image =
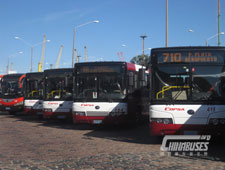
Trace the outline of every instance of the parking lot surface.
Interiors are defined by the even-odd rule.
[[[181,155],[175,156],[162,155],[160,150],[161,142],[158,138],[149,136],[148,128],[148,124],[133,127],[109,126],[103,126],[95,127],[87,125],[74,125],[70,122],[57,120],[41,120],[36,117],[28,116],[22,114],[14,115],[9,115],[6,113],[0,113],[0,170],[7,169],[29,169],[33,170],[42,169],[63,169],[67,170],[74,169],[96,170],[107,169],[135,169],[133,170],[143,169],[225,169],[225,145],[221,142],[217,142],[209,147],[208,156],[185,156]]]

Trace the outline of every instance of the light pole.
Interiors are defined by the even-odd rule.
[[[166,47],[168,47],[168,0],[166,0]]]
[[[17,52],[8,56],[8,61],[6,69],[7,74],[9,74],[9,70],[10,58],[11,57],[15,56],[19,54],[24,54],[22,53],[24,52],[20,51],[18,52]],[[11,67],[11,72],[13,69],[13,62],[12,60]]]
[[[34,47],[38,46],[39,45],[43,43],[41,42],[37,43],[33,45],[21,38],[21,37],[16,36],[14,37],[16,40],[20,40],[25,44],[31,48],[31,63],[30,72],[32,72],[32,63],[33,61],[32,62],[33,58],[33,51]],[[50,42],[50,40],[46,40],[46,42]]]
[[[213,38],[219,35],[224,35],[224,32],[219,32],[221,33],[218,33],[212,36],[207,39],[206,40],[206,46],[208,46],[208,41]],[[219,43],[218,46],[220,45]]]
[[[145,48],[144,47],[145,43],[144,45],[144,39],[147,38],[147,35],[142,35],[140,36],[143,40],[143,58],[142,65],[144,65],[144,59],[145,53],[144,55]]]
[[[77,54],[76,57],[75,56],[76,52],[74,51],[76,50],[75,47],[75,39],[76,29],[83,26],[93,23],[99,23],[99,21],[97,20],[93,20],[95,21],[92,21],[79,25],[75,27],[74,26],[73,35],[73,43],[72,58],[72,69],[74,66],[74,58],[77,58],[76,59],[76,63],[78,61]]]

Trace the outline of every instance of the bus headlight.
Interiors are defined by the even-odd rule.
[[[225,118],[212,118],[209,120],[209,124],[217,125],[221,124],[219,125],[225,125]]]
[[[73,114],[75,114],[77,116],[85,116],[85,112],[73,112]]]
[[[170,120],[166,118],[164,120],[163,118],[163,123],[166,124],[171,124]]]
[[[23,101],[21,102],[19,102],[13,105],[16,106],[23,105]]]
[[[218,125],[219,124],[219,120],[216,118],[212,118],[209,120],[209,124]]]
[[[43,108],[44,112],[52,112],[52,109],[45,108],[44,110]]]
[[[116,114],[115,112],[110,112],[110,114],[109,115],[113,117],[117,115]]]
[[[167,125],[168,124],[173,124],[172,118],[152,118],[151,117],[150,122],[157,122],[158,124],[162,123]]]
[[[225,124],[225,119],[220,119],[220,123],[223,124]]]

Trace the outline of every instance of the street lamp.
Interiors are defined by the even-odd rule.
[[[224,32],[219,32],[221,33],[218,33],[212,36],[207,39],[206,40],[206,46],[208,46],[208,41],[213,38],[219,35],[224,35]]]
[[[9,69],[10,57],[14,57],[19,54],[23,54],[23,52],[21,51],[14,53],[8,56],[8,63],[6,69],[7,69],[6,73],[7,72],[8,75],[9,73]],[[13,62],[12,60],[11,67],[11,72],[13,69]]]
[[[221,33],[218,33],[208,38],[209,39],[203,38],[204,37],[200,35],[202,34],[198,34],[201,38],[205,40],[205,43],[207,47],[208,45],[208,41],[213,38],[219,35],[224,35],[224,32],[219,32]],[[194,30],[190,29],[189,28],[188,32],[194,32]],[[195,31],[195,33],[196,33],[196,32]]]
[[[189,29],[188,32],[194,33],[198,33],[196,34],[202,39],[204,39],[205,43],[207,41],[206,38],[205,38],[200,34],[199,33],[194,31],[195,30]]]
[[[21,40],[22,42],[31,48],[31,63],[30,72],[32,72],[32,65],[33,55],[33,51],[34,47],[38,46],[39,45],[43,43],[41,42],[37,43],[33,45],[21,38],[22,37],[15,36],[14,38],[17,40]],[[46,42],[50,42],[50,40],[46,40]]]
[[[99,23],[99,21],[98,20],[94,20],[94,21],[89,22],[79,25],[75,27],[74,28],[73,43],[72,59],[72,69],[74,66],[74,64],[75,52],[76,54],[75,49],[76,51],[75,46],[75,39],[76,29],[83,26],[93,23]],[[76,56],[76,63],[78,61],[77,54]]]

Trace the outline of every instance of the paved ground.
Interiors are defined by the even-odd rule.
[[[34,117],[22,115],[15,116],[4,113],[0,113],[0,170],[7,169],[30,169],[34,170],[41,169],[63,169],[67,170],[74,169],[98,170],[105,169],[135,169],[133,170],[143,169],[225,169],[225,145],[218,143],[211,146],[207,157],[174,156],[160,155],[160,149],[161,143],[157,138],[153,138],[148,135],[148,128],[147,124],[142,126],[125,128],[123,127],[92,127],[85,125],[78,125],[76,126],[71,123],[52,120],[50,121],[39,120]]]

